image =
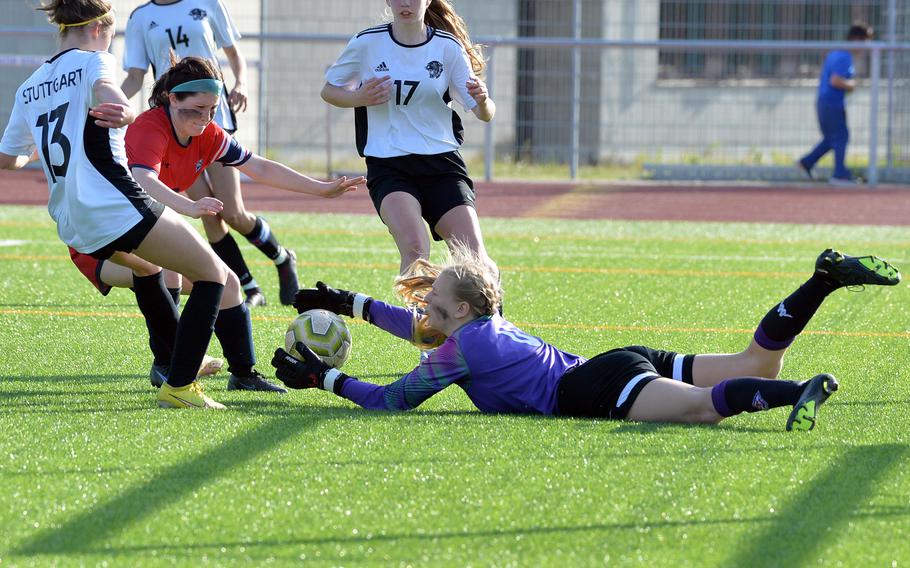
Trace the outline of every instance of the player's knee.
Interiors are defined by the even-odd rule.
[[[777,379],[782,368],[782,358],[758,357],[752,357],[751,365],[750,366],[752,370],[750,374],[757,377],[773,379]]]
[[[398,243],[402,257],[407,257],[412,261],[421,258],[428,258],[429,254],[429,246],[427,242],[418,235],[405,235],[395,239]]]
[[[252,231],[255,225],[255,217],[250,216],[245,210],[229,210],[225,209],[220,214],[221,217],[227,225],[243,234],[246,234]]]

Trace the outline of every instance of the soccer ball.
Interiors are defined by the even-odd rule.
[[[299,353],[293,348],[297,341],[302,342],[315,352],[325,363],[334,368],[340,368],[346,361],[351,353],[352,339],[350,331],[341,317],[329,311],[318,309],[304,311],[288,327],[285,338],[285,348],[291,355],[300,358]]]

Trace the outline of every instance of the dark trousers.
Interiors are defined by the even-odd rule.
[[[808,155],[804,156],[800,161],[805,167],[810,169],[829,151],[833,150],[835,163],[834,177],[847,179],[851,177],[849,171],[845,165],[846,150],[849,139],[845,108],[818,102],[816,106],[818,121],[823,138]]]

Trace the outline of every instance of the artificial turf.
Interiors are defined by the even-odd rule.
[[[910,296],[906,285],[833,294],[789,352],[781,379],[805,379],[821,371],[836,374],[842,388],[822,409],[817,429],[809,433],[786,433],[786,409],[734,417],[717,426],[682,426],[481,414],[455,386],[408,414],[369,412],[322,391],[296,391],[286,396],[225,391],[225,374],[206,381],[208,393],[230,407],[227,412],[159,410],[147,378],[150,360],[145,329],[130,291],[116,290],[103,299],[75,269],[43,208],[0,207],[0,564],[221,565],[239,564],[400,565],[902,566],[910,562],[910,467],[908,355]],[[739,351],[762,316],[809,276],[817,253],[829,245],[854,254],[874,252],[910,270],[910,228],[878,227],[482,219],[487,248],[502,267],[507,319],[566,350],[590,356],[613,347],[638,344],[684,352]],[[303,283],[322,281],[389,300],[398,257],[390,237],[375,217],[272,213],[268,220],[284,243],[297,250]],[[355,347],[344,371],[374,382],[390,382],[417,364],[416,349],[365,324],[351,323]],[[254,311],[254,333],[261,370],[271,374],[268,361],[295,312],[277,304],[277,278],[270,262],[244,243],[246,257],[272,302]]]

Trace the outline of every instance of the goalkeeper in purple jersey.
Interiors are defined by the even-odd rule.
[[[278,378],[291,388],[322,388],[370,410],[409,410],[452,384],[460,386],[479,410],[487,412],[596,417],[642,421],[713,424],[738,413],[762,411],[781,406],[793,406],[786,425],[787,430],[809,430],[814,427],[818,408],[839,386],[832,374],[821,374],[802,382],[777,380],[785,352],[829,294],[842,287],[862,285],[896,285],[900,280],[899,270],[875,256],[853,257],[828,249],[818,257],[812,277],[765,315],[746,350],[736,354],[686,355],[639,346],[614,349],[589,359],[562,351],[536,337],[526,334],[498,314],[502,296],[497,269],[466,248],[458,247],[447,265],[436,266],[419,259],[415,276],[398,278],[396,288],[407,300],[416,299],[424,304],[426,314],[393,306],[361,294],[331,288],[320,282],[315,289],[300,290],[294,305],[300,312],[316,308],[362,319],[408,341],[425,344],[435,329],[443,339],[438,349],[412,371],[388,385],[378,385],[356,379],[326,365],[301,342],[294,346],[303,359],[297,359],[279,347],[272,361]]]

